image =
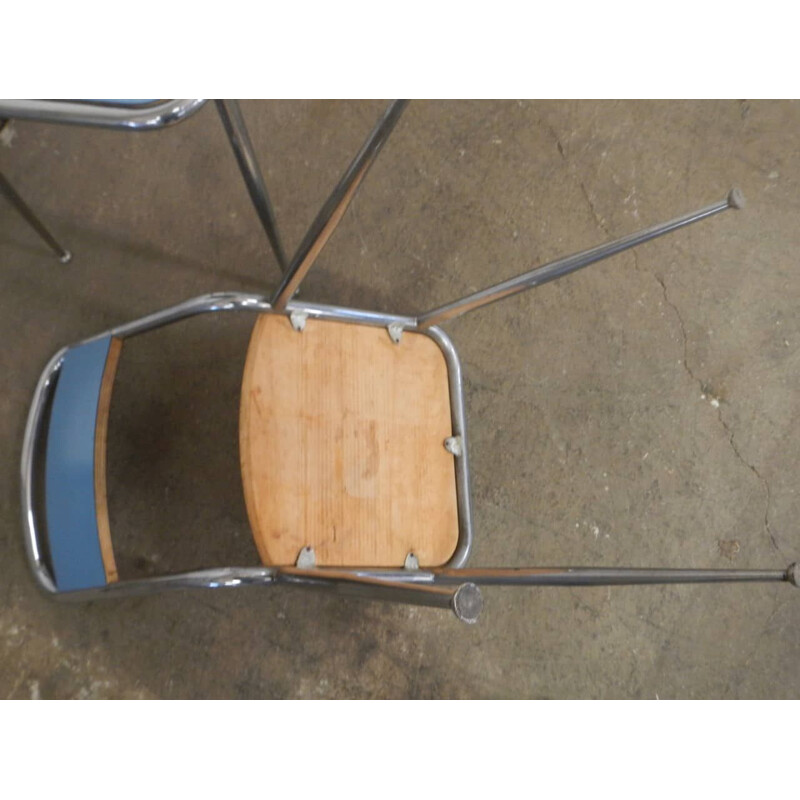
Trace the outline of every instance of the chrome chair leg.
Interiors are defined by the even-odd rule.
[[[339,223],[360,185],[395,126],[409,101],[405,100],[395,100],[388,107],[337,184],[305,235],[272,299],[272,305],[278,310],[283,310],[298,290],[300,284]]]
[[[20,214],[56,254],[62,263],[69,263],[72,257],[71,253],[58,242],[17,192],[5,176],[0,171],[0,194],[4,195]]]
[[[557,260],[434,309],[418,315],[418,326],[423,329],[440,324],[463,314],[559,278],[636,246],[729,209],[742,209],[745,203],[744,197],[738,189],[732,189],[725,199],[696,211],[604,244]]]
[[[240,108],[236,100],[215,100],[216,106],[252,201],[282,272],[287,272],[288,262],[278,232],[275,216],[264,181]]]

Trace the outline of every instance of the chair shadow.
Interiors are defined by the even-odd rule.
[[[242,492],[238,448],[238,422],[241,381],[249,338],[256,317],[250,313],[206,314],[125,341],[112,399],[108,435],[108,488],[110,520],[118,568],[122,579],[184,570],[259,563],[250,531]],[[361,294],[363,308],[381,307],[386,300],[351,283],[342,291],[342,281],[324,282],[326,290],[352,297]]]

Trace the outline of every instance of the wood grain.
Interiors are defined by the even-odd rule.
[[[106,478],[107,456],[107,438],[108,420],[113,386],[122,346],[122,339],[112,338],[110,344],[102,379],[98,401],[95,432],[94,473],[96,517],[101,554],[106,575],[106,579],[109,583],[118,581],[118,576],[110,533]]]
[[[408,552],[414,552],[422,566],[445,564],[456,548],[458,528],[454,458],[444,449],[443,440],[451,435],[450,402],[446,362],[437,344],[425,335],[405,331],[399,344],[394,344],[385,329],[347,323],[309,319],[303,332],[295,331],[285,316],[265,314],[258,318],[251,340],[244,372],[240,412],[240,453],[245,500],[256,544],[264,564],[292,565],[302,547],[313,546],[319,566],[402,566]]]

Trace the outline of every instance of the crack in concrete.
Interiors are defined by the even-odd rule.
[[[13,699],[17,691],[22,684],[29,676],[27,671],[23,671],[19,676],[11,689],[6,696],[4,700],[9,700]]]
[[[724,418],[721,405],[717,402],[716,408],[718,420],[726,434],[730,446],[740,463],[756,476],[764,491],[765,497],[764,528],[774,549],[785,559],[785,556],[779,545],[770,525],[769,516],[771,504],[771,491],[768,481],[761,474],[754,464],[745,459],[735,441],[734,431]],[[693,382],[697,383],[703,395],[713,395],[706,383],[695,374],[688,361],[688,338],[683,318],[678,308],[670,299],[666,284],[662,277],[654,273],[655,278],[661,287],[665,303],[672,309],[679,323],[683,346],[683,356],[682,363],[685,370]]]
[[[784,555],[771,528],[769,517],[771,502],[771,491],[768,481],[761,474],[755,465],[744,458],[734,439],[734,432],[723,416],[721,406],[718,400],[716,406],[718,420],[726,434],[730,446],[740,463],[756,476],[763,488],[765,496],[764,528],[774,549],[785,559]],[[682,365],[692,381],[698,385],[703,395],[712,394],[704,381],[695,374],[689,363],[688,356],[688,337],[683,318],[678,308],[670,299],[665,281],[658,274],[652,273],[661,287],[665,302],[673,311],[678,321],[682,338],[683,352]],[[576,176],[580,188],[598,227],[609,237],[610,234],[590,195],[584,182]],[[560,137],[551,124],[544,123],[554,141],[561,158],[574,175],[575,171],[570,163]],[[641,271],[635,247],[631,252],[636,270]]]
[[[676,305],[670,300],[667,288],[665,282],[662,277],[657,274],[653,273],[655,278],[661,287],[665,303],[672,309],[678,321],[681,334],[683,349],[683,354],[682,363],[685,370],[693,382],[697,382],[703,394],[707,394],[707,387],[702,380],[695,375],[689,364],[688,357],[688,337],[682,316]]]
[[[579,185],[586,200],[597,225],[606,235],[610,237],[610,234],[606,226],[603,217],[598,212],[594,203],[589,194],[584,182],[579,180]]]
[[[753,643],[750,653],[738,668],[739,676],[736,683],[737,689],[741,686],[751,661],[755,655],[759,650],[762,639],[768,634],[770,625],[779,612],[791,601],[789,600],[780,601],[778,589],[776,586],[773,595],[773,608],[757,634]]]
[[[545,127],[555,142],[559,153],[564,162],[568,164],[568,160],[564,146],[558,134],[551,124],[547,122],[544,122]]]
[[[770,525],[769,516],[771,504],[771,490],[768,482],[761,474],[754,464],[747,461],[742,455],[734,440],[734,432],[726,422],[723,417],[721,408],[717,408],[718,418],[727,435],[731,447],[738,458],[757,478],[763,486],[765,496],[764,527],[773,547],[785,560],[786,557],[779,545]]]
[[[549,123],[545,123],[547,129],[556,144],[557,149],[563,161],[577,179],[578,184],[598,227],[608,236],[610,236],[603,217],[599,213],[595,204],[591,197],[585,184],[580,178],[575,175],[576,171],[574,167],[570,162],[566,154],[566,150],[558,134],[555,130]]]

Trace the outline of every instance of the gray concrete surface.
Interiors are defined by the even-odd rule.
[[[304,288],[306,298],[397,311],[421,310],[556,257],[713,202],[737,184],[749,199],[746,211],[723,215],[447,325],[464,361],[477,539],[472,565],[557,564],[782,568],[798,556],[800,367],[800,224],[800,104],[783,102],[568,102],[418,102],[411,105]],[[0,442],[0,697],[457,697],[604,698],[799,697],[800,593],[788,585],[522,590],[486,589],[483,619],[471,628],[438,611],[367,603],[290,590],[189,593],[70,606],[55,604],[37,593],[25,565],[19,520],[18,465],[24,421],[37,376],[52,352],[63,344],[195,294],[222,289],[264,290],[276,284],[278,274],[212,107],[160,134],[135,135],[17,122],[12,147],[0,146],[0,166],[76,255],[69,267],[60,265],[5,203],[0,204]],[[236,436],[238,387],[251,320],[240,317],[198,320],[126,344],[110,415],[109,478],[112,527],[123,576],[226,562],[256,563],[239,486]],[[373,102],[248,102],[243,104],[287,244],[291,250],[384,105]]]

